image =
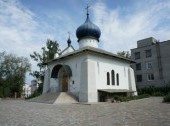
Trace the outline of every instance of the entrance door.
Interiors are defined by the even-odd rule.
[[[62,92],[67,92],[68,90],[68,76],[63,75],[62,82]]]

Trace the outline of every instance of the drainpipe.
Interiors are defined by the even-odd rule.
[[[163,71],[161,59],[160,50],[160,42],[158,41],[157,40],[156,45],[157,59],[158,63],[159,75],[160,80],[163,80]]]

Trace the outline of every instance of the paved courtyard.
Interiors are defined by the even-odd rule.
[[[0,126],[170,126],[170,104],[162,103],[162,98],[154,97],[153,98],[149,98],[121,103],[101,103],[89,105],[75,104],[70,104],[56,105],[37,103],[29,102],[18,100],[0,100]]]

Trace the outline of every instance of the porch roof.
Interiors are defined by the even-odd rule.
[[[135,91],[131,91],[127,89],[98,89],[98,91],[100,91],[110,93],[120,93],[129,92],[133,92]]]

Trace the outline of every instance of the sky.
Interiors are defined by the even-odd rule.
[[[89,12],[91,21],[99,27],[101,31],[101,35],[99,44],[99,48],[115,53],[119,51],[129,51],[133,48],[136,48],[138,40],[144,39],[149,37],[153,37],[162,42],[163,41],[170,40],[170,0],[0,0],[0,52],[5,51],[8,53],[12,53],[18,56],[23,56],[29,58],[30,62],[32,65],[32,70],[37,70],[36,62],[32,61],[29,56],[34,50],[40,53],[41,47],[45,46],[47,39],[56,40],[59,44],[61,50],[67,47],[68,31],[71,35],[72,44],[74,48],[78,49],[78,44],[76,36],[76,29],[82,24],[83,24],[86,18],[86,11],[85,9],[88,3],[90,5]],[[26,83],[30,84],[30,82],[33,78],[27,74],[26,79]]]

